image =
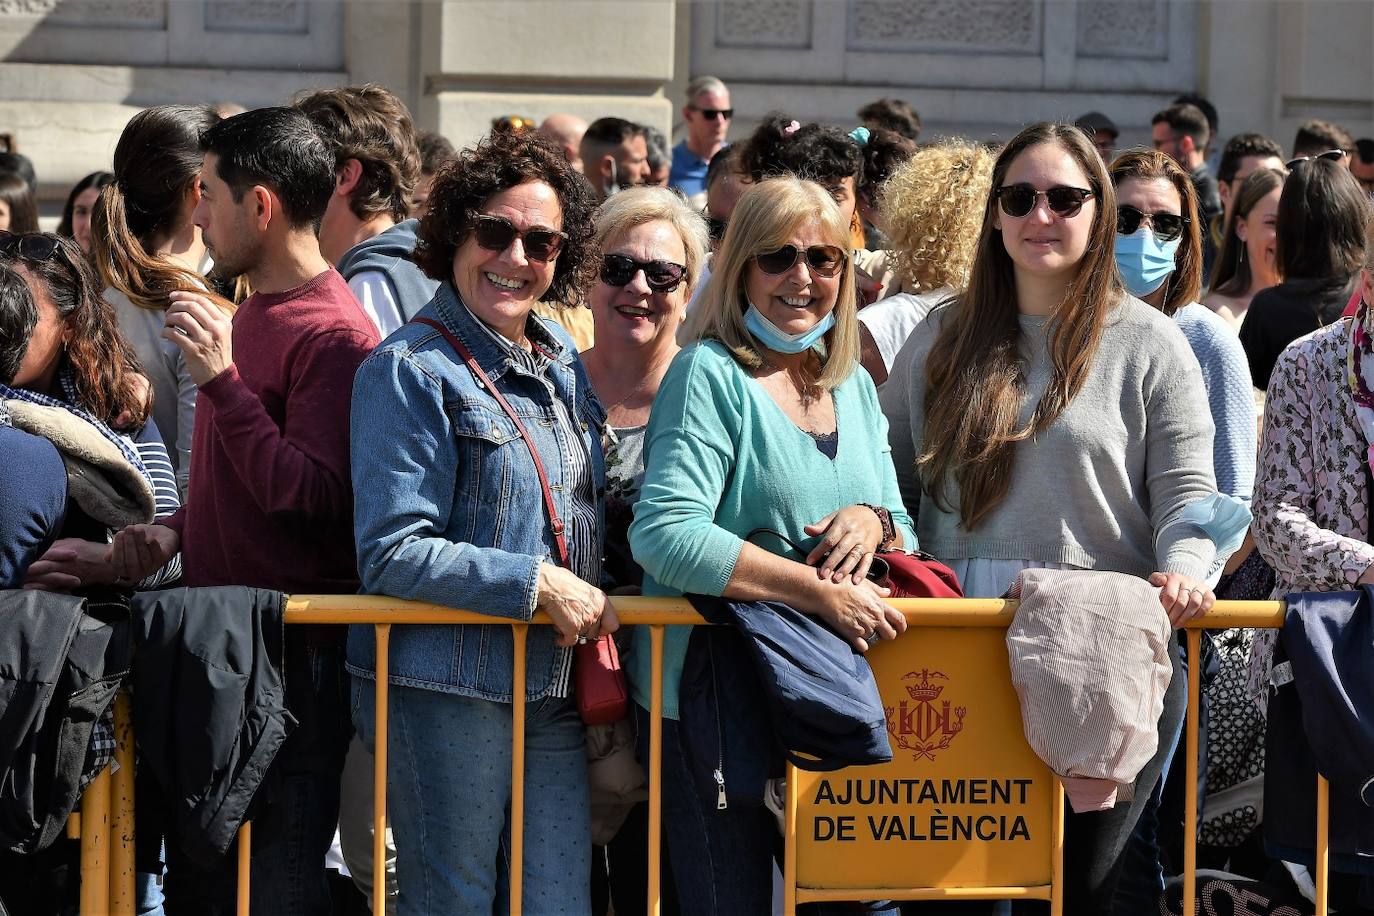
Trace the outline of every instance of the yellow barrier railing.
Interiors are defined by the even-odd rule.
[[[286,623],[372,625],[376,631],[376,726],[374,788],[374,915],[384,915],[389,639],[391,626],[417,624],[482,624],[511,626],[514,639],[510,893],[510,913],[520,914],[522,889],[525,668],[525,640],[528,626],[549,623],[542,614],[527,623],[384,597],[296,595],[288,600]],[[102,773],[85,792],[80,815],[73,815],[68,834],[81,836],[82,916],[133,915],[133,754],[127,699],[121,699],[115,710],[119,774]],[[650,627],[652,686],[650,711],[648,913],[660,913],[661,783],[664,626],[705,623],[685,599],[618,597],[612,599],[621,623]],[[1283,626],[1283,602],[1252,602],[1219,602],[1207,616],[1191,622],[1185,630],[1189,655],[1184,753],[1186,781],[1183,913],[1193,913],[1196,906],[1196,871],[1199,666],[1201,630],[1241,627],[1272,628]],[[1006,628],[1015,614],[1014,602],[979,599],[904,599],[891,601],[913,627]],[[1062,791],[1056,791],[1053,883],[1051,887],[965,887],[913,888],[888,894],[896,899],[977,899],[1031,897],[1051,900],[1053,914],[1062,909]],[[797,780],[788,778],[785,863],[786,912],[791,916],[798,902],[856,899],[853,890],[813,890],[801,893],[796,885],[795,828]],[[1317,777],[1316,914],[1327,913],[1327,857],[1328,789],[1325,779]],[[239,837],[239,912],[247,915],[251,825],[244,824]]]

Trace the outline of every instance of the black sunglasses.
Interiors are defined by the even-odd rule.
[[[1344,150],[1338,149],[1333,149],[1314,155],[1310,155],[1298,156],[1286,162],[1284,167],[1291,170],[1300,163],[1313,160],[1321,160],[1340,161],[1346,154]]]
[[[611,287],[621,288],[632,282],[637,273],[643,270],[648,287],[656,293],[671,293],[685,280],[686,270],[685,266],[663,260],[640,261],[624,255],[609,254],[603,256],[599,275],[601,282]]]
[[[1086,200],[1096,197],[1096,193],[1092,190],[1067,186],[1057,186],[1041,191],[1026,182],[998,187],[994,193],[1004,214],[1016,218],[1024,217],[1031,213],[1040,197],[1044,197],[1050,210],[1058,216],[1069,218],[1077,215]]]
[[[1140,227],[1143,221],[1148,220],[1151,230],[1157,238],[1163,241],[1172,241],[1180,237],[1188,219],[1180,215],[1164,212],[1146,213],[1131,205],[1118,205],[1117,232],[1122,235],[1133,235]]]
[[[729,120],[733,118],[734,108],[719,109],[707,108],[693,108],[708,120],[714,120],[718,118]]]
[[[756,255],[754,259],[761,270],[770,275],[778,275],[789,271],[797,262],[800,256],[804,255],[809,269],[821,277],[828,278],[836,276],[848,260],[844,251],[836,246],[822,245],[812,246],[803,250],[789,244],[775,250]]]
[[[708,230],[710,240],[718,243],[723,240],[728,225],[726,220],[711,216],[704,217]]]
[[[42,233],[16,234],[0,229],[0,255],[7,257],[20,257],[35,262],[43,262],[53,258],[60,246],[60,241],[57,237]]]
[[[521,240],[526,257],[530,259],[545,262],[555,259],[560,252],[567,238],[564,232],[537,227],[520,232],[510,220],[496,216],[472,212],[468,215],[472,221],[474,238],[479,246],[490,251],[504,251],[517,237]]]

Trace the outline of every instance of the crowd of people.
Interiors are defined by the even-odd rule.
[[[727,142],[734,111],[726,84],[703,76],[687,86],[681,143],[623,118],[503,117],[471,148],[417,130],[402,101],[375,84],[305,92],[288,105],[222,115],[210,107],[155,106],[128,121],[109,165],[73,186],[56,233],[39,232],[33,170],[17,153],[0,156],[0,462],[12,469],[0,484],[0,586],[115,600],[167,587],[252,586],[286,593],[377,594],[551,624],[530,629],[525,654],[523,909],[528,913],[644,913],[650,635],[620,632],[633,712],[611,729],[584,728],[574,696],[574,648],[620,630],[610,594],[693,595],[782,603],[818,619],[861,653],[907,629],[869,573],[880,552],[920,550],[951,566],[968,597],[1003,597],[1024,569],[1101,570],[1147,579],[1174,628],[1208,611],[1218,597],[1256,599],[1374,584],[1370,521],[1374,409],[1374,145],[1323,121],[1304,124],[1290,150],[1255,132],[1221,139],[1215,108],[1187,95],[1152,118],[1152,148],[1116,149],[1120,131],[1106,114],[1028,126],[1004,143],[953,137],[925,143],[912,105],[882,98],[839,127],[769,113],[749,136]],[[336,911],[325,862],[335,841],[362,899],[381,893],[400,915],[505,912],[509,893],[513,658],[519,644],[507,626],[399,626],[390,633],[387,886],[373,887],[372,786],[376,644],[373,627],[288,627],[280,667],[296,728],[280,747],[271,794],[253,813],[252,912],[317,915]],[[1195,660],[1173,639],[1156,751],[1120,804],[1067,818],[1067,913],[1155,914],[1167,878],[1182,869],[1181,760],[1185,666],[1203,667],[1211,706],[1200,863],[1262,881],[1291,880],[1262,843],[1261,781],[1272,637],[1227,630]],[[664,647],[662,781],[664,910],[671,913],[769,914],[781,836],[766,804],[740,802],[686,720],[694,628],[671,627]],[[140,913],[233,913],[236,859],[192,856],[154,822],[139,828]],[[73,848],[63,840],[35,857],[0,857],[0,899],[12,914],[68,913],[74,899]],[[812,904],[814,913],[1011,912],[1009,902]],[[1352,875],[1332,883],[1340,914],[1374,913],[1370,883]],[[721,747],[747,737],[717,717]],[[629,761],[607,791],[606,759]]]

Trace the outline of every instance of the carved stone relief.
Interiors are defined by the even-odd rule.
[[[166,0],[0,0],[0,18],[41,18],[45,24],[69,26],[93,26],[137,28],[162,28],[166,21]]]
[[[849,49],[854,50],[896,50],[929,51],[970,50],[1034,54],[1041,50],[1041,0],[857,0],[849,8]]]
[[[1084,57],[1155,59],[1163,60],[1169,58],[1169,0],[1082,0],[1074,5],[1077,15],[1077,56]]]
[[[205,28],[210,31],[262,32],[275,33],[306,33],[308,29],[306,0],[205,0]]]
[[[716,30],[716,45],[723,47],[807,48],[811,46],[811,0],[721,0],[717,7]]]

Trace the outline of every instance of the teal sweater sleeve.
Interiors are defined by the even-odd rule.
[[[660,586],[680,592],[720,596],[730,579],[744,542],[741,537],[715,524],[716,511],[736,459],[736,440],[730,434],[741,427],[739,412],[726,388],[728,379],[719,372],[719,355],[698,344],[682,352],[667,372],[654,402],[645,442],[645,477],[628,536],[634,557]]]

